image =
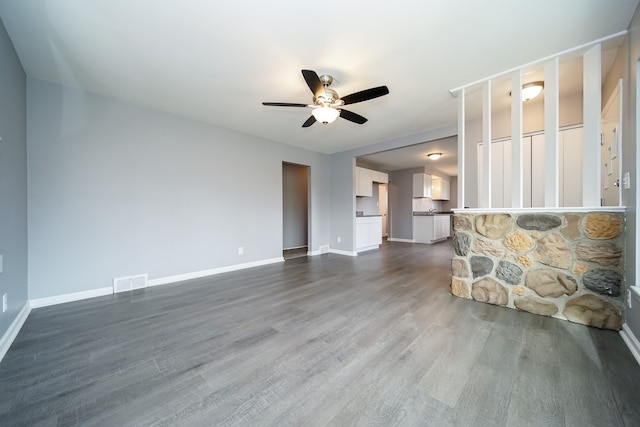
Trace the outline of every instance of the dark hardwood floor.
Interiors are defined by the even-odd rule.
[[[452,297],[449,293],[451,245],[448,241],[431,246],[386,242],[381,249],[352,258],[330,254],[292,259],[286,262],[187,282],[33,310],[0,366],[0,426],[80,425],[85,426],[165,425],[322,426],[326,425],[439,426],[640,426],[640,368],[617,333]]]

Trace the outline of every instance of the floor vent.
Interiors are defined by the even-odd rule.
[[[322,247],[321,245],[319,249],[321,254],[325,254],[329,252],[329,245],[323,245]]]
[[[138,275],[118,278],[113,278],[113,289],[114,293],[129,291],[136,289],[146,288],[147,284],[148,276],[147,274]]]

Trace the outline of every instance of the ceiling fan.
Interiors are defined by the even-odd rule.
[[[317,121],[326,124],[331,123],[339,117],[358,124],[363,124],[368,120],[360,115],[344,109],[343,106],[369,100],[389,94],[388,86],[381,86],[360,91],[343,97],[339,97],[336,91],[329,87],[333,81],[333,77],[328,75],[318,76],[316,72],[311,70],[302,70],[302,74],[313,95],[313,104],[290,103],[276,102],[263,102],[262,104],[266,106],[295,107],[312,108],[312,115],[303,123],[302,127],[308,127]]]

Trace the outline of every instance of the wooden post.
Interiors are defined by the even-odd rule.
[[[522,87],[523,83],[522,76],[522,71],[521,69],[513,73],[511,81],[512,85],[511,94],[511,114],[512,156],[511,161],[512,165],[511,208],[523,208],[523,144],[522,139],[523,129],[522,120],[523,122],[522,105]],[[509,177],[504,178],[509,180]]]
[[[583,57],[583,121],[584,125],[583,154],[583,206],[590,207],[601,206],[601,175],[602,171],[601,160],[601,45],[597,44],[586,52]]]
[[[465,89],[463,88],[458,95],[459,99],[458,100],[458,171],[457,186],[458,190],[457,195],[457,207],[460,209],[465,207],[465,187],[464,183],[465,177],[465,128],[466,124],[465,111]]]
[[[482,192],[481,199],[479,204],[481,208],[491,208],[491,122],[491,80],[488,80],[483,87],[483,108],[482,112],[483,124],[483,148],[482,153],[483,159],[482,163],[483,167],[481,181]]]
[[[544,180],[544,202],[545,207],[558,207],[559,205],[559,135],[559,59],[557,56],[546,64],[544,70],[544,115],[545,135],[544,158],[544,172],[541,173]]]

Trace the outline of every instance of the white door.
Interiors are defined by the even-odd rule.
[[[379,184],[379,212],[381,216],[382,220],[382,237],[387,237],[388,235],[388,189],[387,184]]]
[[[621,150],[621,101],[622,97],[621,93],[622,83],[622,79],[618,84],[611,97],[603,110],[602,117],[602,125],[601,160],[602,168],[601,190],[602,206],[619,206],[621,194],[620,156]]]

